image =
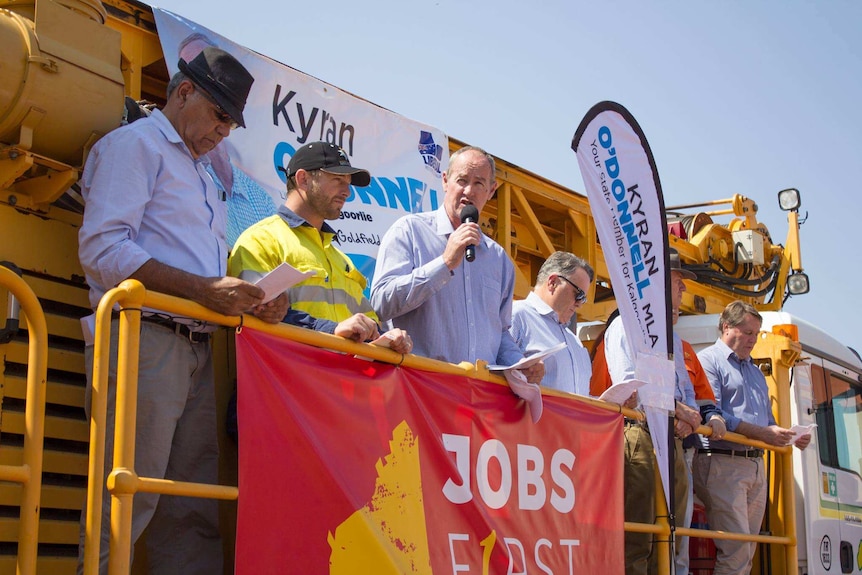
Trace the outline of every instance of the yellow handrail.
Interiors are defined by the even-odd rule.
[[[37,558],[41,491],[46,397],[48,333],[46,319],[37,297],[30,287],[16,273],[0,265],[0,285],[5,286],[18,301],[26,316],[29,341],[25,414],[25,427],[23,453],[23,464],[19,466],[6,465],[0,466],[0,480],[11,481],[22,484],[23,488],[20,510],[17,564],[17,575],[35,575]]]
[[[127,280],[105,294],[100,302],[96,315],[90,448],[90,473],[88,487],[84,574],[97,574],[100,542],[103,471],[111,315],[116,304],[120,305],[119,344],[117,374],[117,398],[113,469],[108,476],[107,485],[112,498],[109,559],[109,575],[125,575],[130,573],[132,501],[135,493],[142,492],[233,500],[239,496],[237,487],[203,484],[139,477],[134,470],[134,457],[140,312],[143,307],[157,309],[173,315],[196,318],[207,322],[240,329],[244,326],[298,342],[398,365],[470,377],[505,384],[505,379],[488,371],[485,362],[452,364],[412,355],[402,355],[388,349],[344,339],[336,336],[284,324],[269,324],[251,316],[224,316],[193,302],[155,292],[148,292],[140,282]],[[625,531],[657,534],[659,573],[669,573],[672,559],[669,549],[671,532],[661,482],[656,478],[656,524],[625,523]],[[684,528],[675,531],[683,535],[774,543],[789,546],[788,557],[795,556],[795,532],[785,536],[752,535]],[[543,389],[546,395],[562,395],[602,409],[618,412],[635,419],[643,419],[643,413],[598,400]],[[777,447],[734,433],[727,433],[724,439],[751,446],[775,451],[790,459],[791,447]],[[696,432],[709,437],[712,428],[701,426]]]

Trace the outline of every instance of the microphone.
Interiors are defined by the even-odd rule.
[[[465,205],[461,212],[460,217],[461,223],[477,223],[479,216],[478,209],[473,205]],[[470,245],[466,247],[465,256],[466,261],[471,262],[475,259],[475,245]]]

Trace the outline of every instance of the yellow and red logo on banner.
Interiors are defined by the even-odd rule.
[[[316,348],[246,329],[237,335],[240,497],[236,549],[236,574],[388,574],[429,573],[522,574],[623,573],[622,429],[620,415],[557,396],[546,396],[543,418],[533,425],[521,401],[505,386],[464,377],[393,366]]]

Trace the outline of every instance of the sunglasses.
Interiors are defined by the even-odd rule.
[[[195,83],[196,90],[214,107],[214,113],[216,118],[220,123],[228,125],[231,131],[238,129],[239,125],[206,91]]]
[[[587,294],[580,288],[564,276],[560,275],[558,277],[573,287],[576,293],[575,298],[576,302],[582,304],[586,302],[587,298]]]

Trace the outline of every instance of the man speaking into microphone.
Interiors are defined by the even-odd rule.
[[[467,146],[453,153],[442,179],[444,194],[443,205],[435,211],[408,215],[399,219],[382,238],[371,290],[371,304],[388,328],[398,327],[407,330],[413,338],[415,354],[452,363],[486,361],[491,364],[511,365],[524,356],[509,333],[515,276],[513,263],[499,244],[483,234],[478,224],[479,214],[496,189],[495,164],[492,156],[479,147]],[[545,367],[540,362],[523,371],[529,382],[540,383]]]

